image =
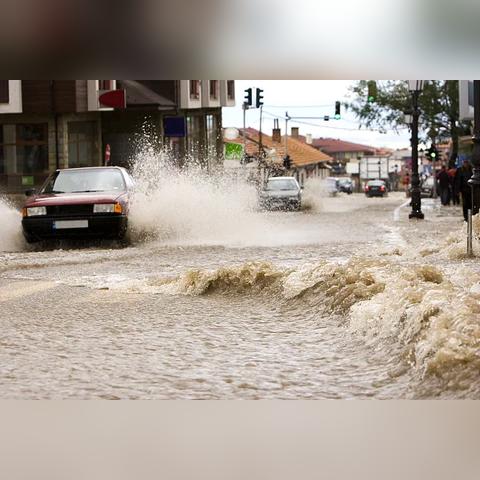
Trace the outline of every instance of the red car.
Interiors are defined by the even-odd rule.
[[[30,243],[44,239],[76,237],[124,238],[127,227],[129,201],[134,185],[133,180],[125,169],[120,167],[87,167],[56,170],[47,180],[38,194],[33,190],[27,191],[26,195],[31,197],[26,202],[22,211],[22,223],[23,231],[26,241]]]

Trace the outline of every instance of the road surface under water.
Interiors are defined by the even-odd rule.
[[[27,248],[14,232],[6,241],[0,256],[0,398],[214,399],[303,398],[480,398],[479,314],[480,276],[473,260],[462,258],[462,216],[444,215],[427,201],[425,222],[408,222],[404,195],[392,194],[386,198],[366,198],[359,194],[311,200],[303,212],[246,212],[215,194],[209,205],[180,200],[167,194],[155,215],[155,223],[166,226],[159,232],[132,236],[132,242],[126,249],[108,243],[86,246],[65,243]],[[145,226],[151,216],[136,220]],[[10,212],[10,224],[15,226],[15,215]]]

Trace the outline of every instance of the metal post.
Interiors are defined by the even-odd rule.
[[[473,256],[473,250],[472,239],[473,235],[472,216],[472,210],[470,209],[468,210],[467,235],[467,256]]]
[[[412,93],[413,109],[412,136],[411,145],[412,143],[412,175],[411,179],[412,187],[412,203],[411,201],[412,210],[408,217],[411,218],[423,219],[424,215],[421,210],[421,196],[420,183],[418,169],[418,127],[420,112],[418,106],[418,101],[419,91],[415,89]]]
[[[473,143],[472,164],[473,172],[472,176],[468,182],[472,189],[472,214],[475,215],[479,213],[480,201],[480,80],[474,80],[474,130]]]
[[[289,155],[288,154],[288,121],[289,119],[288,112],[286,112],[285,117],[285,156]]]
[[[246,114],[247,104],[245,103],[244,102],[242,106],[243,110],[243,146],[244,150],[243,159],[243,163],[246,163]]]
[[[263,150],[263,144],[262,123],[263,105],[261,105],[260,108],[260,112],[259,131],[259,149],[258,154],[259,160],[262,156]]]

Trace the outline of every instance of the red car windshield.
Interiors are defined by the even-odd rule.
[[[78,193],[93,192],[116,191],[122,191],[126,189],[122,173],[116,169],[88,169],[82,170],[64,170],[56,172],[53,176],[49,178],[41,193]]]

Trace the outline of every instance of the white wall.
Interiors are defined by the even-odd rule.
[[[21,80],[9,80],[9,103],[4,104],[0,104],[0,114],[7,113],[22,113],[22,97]]]

